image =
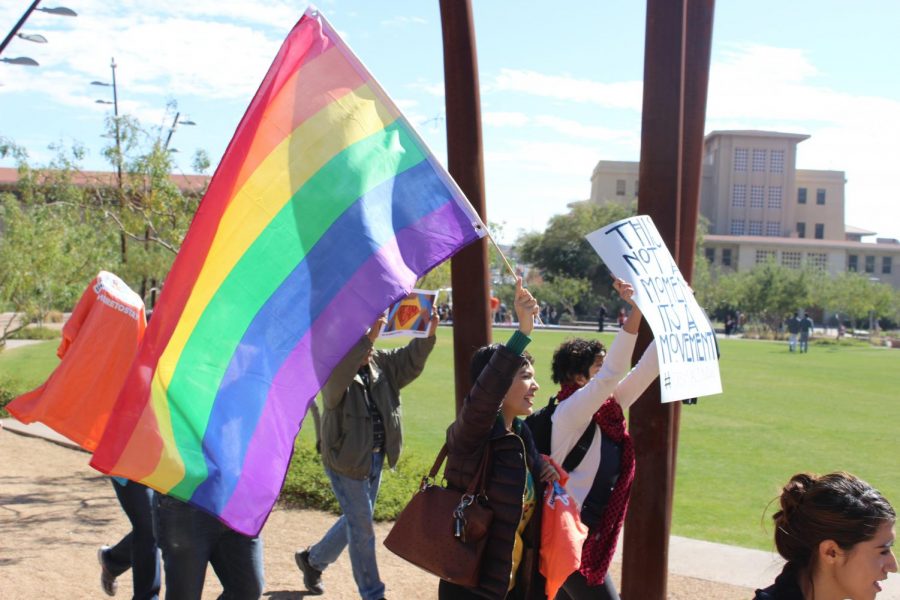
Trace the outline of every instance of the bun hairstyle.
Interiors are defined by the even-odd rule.
[[[821,476],[805,473],[795,474],[783,488],[780,498],[780,509],[772,516],[775,526],[775,545],[780,555],[796,568],[804,570],[814,568],[819,544],[825,540],[833,540],[842,550],[849,550],[858,543],[872,538],[885,521],[894,522],[895,511],[887,500],[869,484],[846,472],[836,472]]]

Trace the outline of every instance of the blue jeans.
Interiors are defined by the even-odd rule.
[[[181,501],[168,496],[158,495],[159,542],[164,562],[167,600],[200,600],[204,584],[207,564],[211,564],[223,587],[223,593],[218,597],[222,600],[257,600],[262,594],[264,581],[262,543],[260,537],[249,537],[234,531],[214,517]]]
[[[321,540],[309,549],[309,563],[314,569],[323,570],[337,559],[348,544],[353,575],[362,600],[376,600],[384,596],[385,587],[379,576],[376,559],[373,515],[383,467],[384,453],[372,453],[372,468],[367,479],[358,480],[343,476],[325,468],[325,472],[330,478],[333,490],[343,513]]]
[[[134,600],[157,600],[160,589],[160,560],[155,531],[154,491],[138,483],[129,481],[125,486],[111,480],[119,502],[131,524],[133,530],[104,554],[105,563],[110,572],[117,577],[132,567]]]

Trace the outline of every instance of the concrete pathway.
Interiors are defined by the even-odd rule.
[[[765,587],[773,581],[782,568],[783,560],[775,553],[674,536],[670,536],[669,569],[673,574],[715,582],[750,588]],[[0,428],[22,435],[42,438],[67,447],[81,450],[77,445],[41,423],[24,425],[13,419],[0,419]],[[878,595],[878,600],[900,600],[900,576],[894,574],[883,585],[884,591]],[[621,557],[621,546],[617,552]]]

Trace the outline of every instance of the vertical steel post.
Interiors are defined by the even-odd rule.
[[[691,281],[697,218],[714,0],[647,0],[644,85],[638,212],[651,216],[684,275]],[[661,404],[659,388],[654,384],[630,410],[629,429],[634,440],[637,458],[637,468],[625,530],[622,597],[651,600],[665,600],[667,591],[668,548],[673,502],[680,403]],[[649,329],[643,326],[634,355],[638,357],[649,342]]]
[[[478,68],[471,0],[440,0],[443,44],[448,158],[449,171],[483,220],[487,224],[485,193]],[[491,317],[489,308],[490,286],[489,279],[487,241],[483,239],[469,245],[454,256],[451,262],[451,275],[453,310],[455,382],[457,410],[460,406],[471,385],[468,367],[473,351],[491,340]]]

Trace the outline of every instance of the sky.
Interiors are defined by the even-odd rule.
[[[277,0],[116,0],[43,0],[42,6],[66,6],[79,13],[75,19],[35,11],[21,31],[45,35],[47,45],[13,39],[1,57],[30,56],[42,65],[36,68],[0,63],[0,135],[27,149],[32,164],[45,165],[56,153],[50,148],[80,143],[87,151],[84,169],[110,170],[100,151],[110,140],[101,136],[111,107],[95,100],[111,100],[111,88],[90,85],[90,81],[111,81],[110,59],[115,58],[120,113],[131,115],[164,140],[172,124],[174,102],[182,118],[197,125],[178,125],[171,140],[177,172],[192,172],[191,159],[197,148],[207,151],[214,169],[285,36],[307,8],[306,3]],[[557,7],[531,0],[473,0],[481,91],[488,221],[502,225],[501,241],[513,241],[522,231],[543,231],[550,216],[566,212],[568,203],[589,198],[591,173],[598,160],[639,160],[645,7],[639,0],[571,0]],[[897,192],[900,130],[900,79],[895,61],[900,54],[900,1],[878,0],[851,3],[844,0],[720,0],[716,3],[706,131],[733,129],[770,130],[811,135],[798,146],[797,168],[845,171],[845,219],[848,224],[878,232],[879,236],[900,238],[900,197]],[[317,6],[400,107],[441,161],[446,164],[442,48],[438,0],[321,0]],[[0,0],[0,34],[6,35],[31,2],[26,0]],[[0,166],[15,166],[10,159],[0,159]]]

